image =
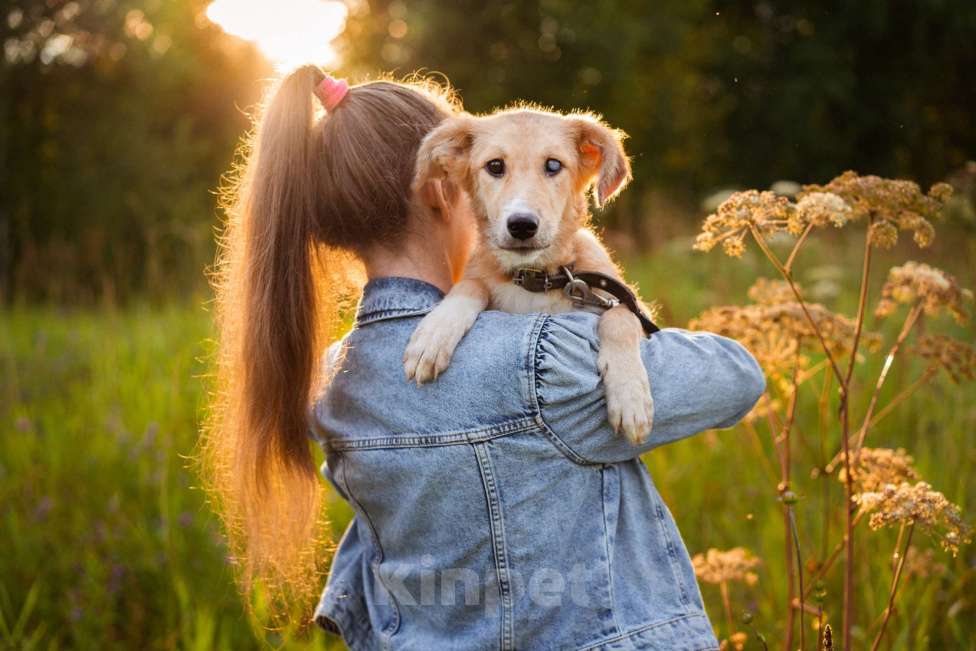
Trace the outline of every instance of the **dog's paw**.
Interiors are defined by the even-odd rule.
[[[654,406],[646,370],[638,357],[636,364],[631,360],[624,357],[611,355],[601,355],[600,368],[604,383],[607,403],[609,421],[615,432],[623,433],[630,442],[636,445],[643,443],[650,434],[653,426]]]
[[[419,385],[434,380],[448,368],[455,349],[466,331],[463,325],[435,311],[425,317],[411,336],[403,357],[404,369],[407,380],[414,381]]]

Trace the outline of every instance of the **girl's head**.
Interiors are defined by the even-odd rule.
[[[335,335],[340,290],[350,258],[380,247],[394,248],[424,214],[423,203],[410,195],[416,153],[424,136],[457,110],[449,91],[430,82],[375,81],[352,87],[330,111],[320,101],[324,74],[308,65],[284,77],[269,93],[252,138],[244,147],[246,161],[225,196],[228,216],[215,276],[220,341],[217,382],[202,457],[211,493],[226,523],[232,549],[245,589],[259,581],[270,594],[289,603],[304,600],[315,586],[322,557],[320,541],[320,489],[309,445],[306,415],[316,381],[317,359]]]

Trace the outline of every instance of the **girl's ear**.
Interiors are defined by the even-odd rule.
[[[473,128],[474,118],[467,115],[460,115],[446,120],[428,134],[422,142],[417,155],[414,179],[412,186],[414,194],[422,191],[423,187],[430,181],[438,179],[448,179],[462,186],[468,167],[468,158],[473,138]]]
[[[453,183],[449,180],[445,178],[431,178],[418,189],[424,205],[436,215],[439,215],[446,220],[455,201],[457,192]]]
[[[597,116],[590,114],[574,115],[570,119],[584,177],[587,183],[596,178],[595,195],[597,206],[601,207],[618,194],[632,178],[630,163],[622,144],[627,135],[622,131],[610,128]]]

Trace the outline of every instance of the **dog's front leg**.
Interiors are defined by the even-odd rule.
[[[471,327],[479,314],[486,309],[490,297],[489,290],[481,280],[466,278],[454,285],[442,302],[423,318],[411,337],[405,351],[403,360],[406,378],[421,384],[435,379],[448,367],[455,349],[463,336]]]
[[[652,430],[654,408],[648,375],[640,356],[640,342],[643,336],[643,330],[636,316],[624,306],[618,305],[604,313],[601,317],[598,326],[600,345],[598,364],[604,384],[610,425],[618,432],[622,431],[632,443],[642,443]]]

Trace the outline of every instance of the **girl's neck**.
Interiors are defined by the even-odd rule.
[[[451,259],[437,234],[433,233],[431,237],[418,237],[408,234],[405,239],[397,243],[395,249],[379,246],[363,253],[362,257],[368,279],[393,276],[413,278],[424,281],[437,287],[446,294],[451,288],[460,270],[452,269]]]

